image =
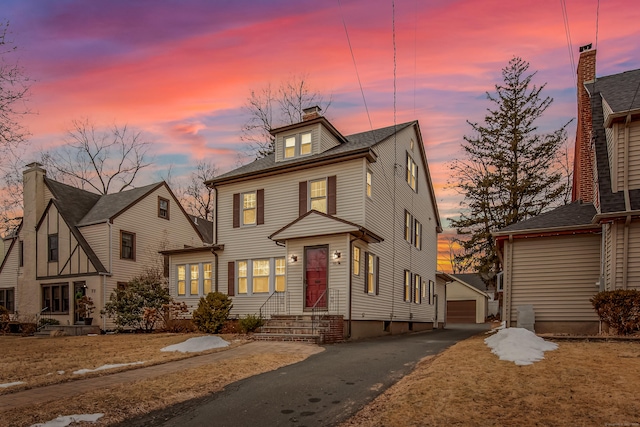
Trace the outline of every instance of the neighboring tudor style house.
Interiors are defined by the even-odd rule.
[[[582,48],[578,68],[578,121],[574,162],[573,203],[505,228],[494,234],[502,259],[504,284],[503,319],[511,326],[517,325],[517,308],[522,305],[532,305],[535,315],[535,332],[593,333],[598,331],[599,322],[589,299],[600,290],[640,288],[640,91],[640,69],[598,78],[595,77],[596,51],[589,45]]]
[[[232,316],[259,315],[301,315],[322,311],[342,317],[344,336],[359,337],[433,328],[436,322],[435,289],[437,238],[441,226],[418,122],[406,123],[344,137],[314,106],[306,110],[302,122],[272,130],[276,152],[207,182],[216,192],[214,246],[161,252],[170,256],[170,288],[173,296],[195,308],[199,298],[212,289],[226,293],[233,298]]]
[[[185,213],[166,183],[162,182],[113,194],[99,195],[49,179],[39,163],[31,163],[23,173],[24,187],[24,212],[23,219],[17,231],[5,240],[6,255],[0,267],[0,304],[27,318],[43,311],[46,315],[59,320],[62,325],[73,325],[82,320],[75,305],[76,297],[83,295],[90,295],[96,306],[95,318],[99,318],[99,312],[114,290],[148,268],[163,268],[164,262],[159,250],[203,245],[211,231],[199,230],[212,223],[198,219],[198,225]],[[107,318],[99,319],[101,329],[108,329],[113,326]]]

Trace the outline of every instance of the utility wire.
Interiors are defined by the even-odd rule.
[[[566,0],[560,0],[561,7],[563,16],[563,20],[564,24],[568,50],[571,69],[571,73],[573,77],[574,83],[574,87],[577,87],[577,80],[575,62],[571,37],[570,33],[570,29],[568,15],[566,7]]]
[[[347,39],[349,48],[357,77],[358,82],[363,100],[364,105],[370,125],[370,129],[373,130],[372,123],[367,104],[364,92],[359,74],[357,65],[355,57],[350,40],[349,34],[347,28],[347,27],[342,10],[341,0],[338,0],[343,25]]]

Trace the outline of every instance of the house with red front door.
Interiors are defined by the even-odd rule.
[[[442,230],[419,123],[415,121],[345,136],[316,108],[306,109],[302,122],[272,130],[276,152],[206,182],[215,192],[214,234],[213,245],[161,252],[170,256],[170,289],[173,297],[195,309],[201,296],[212,290],[228,294],[233,300],[232,317],[260,315],[269,321],[262,331],[283,340],[287,334],[296,335],[309,328],[313,331],[317,323],[329,317],[333,335],[353,338],[431,329],[437,324],[435,298],[437,235]],[[308,322],[298,325],[291,324],[296,319]]]

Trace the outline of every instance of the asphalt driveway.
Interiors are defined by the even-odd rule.
[[[417,362],[426,356],[437,354],[459,341],[489,329],[487,324],[475,325],[454,325],[443,330],[381,338],[326,346],[326,351],[313,355],[299,363],[233,383],[222,391],[203,398],[182,403],[121,424],[128,426],[156,426],[175,427],[198,426],[226,426],[233,427],[252,426],[332,426],[348,419],[356,412],[413,369]]]

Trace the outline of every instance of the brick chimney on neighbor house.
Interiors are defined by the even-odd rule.
[[[584,85],[595,80],[596,66],[596,50],[591,50],[592,44],[580,47],[580,54],[577,71],[577,122],[572,189],[572,201],[580,200],[586,203],[595,203],[594,196],[595,192],[594,171],[595,148],[592,142],[592,118],[590,97]]]
[[[321,108],[318,106],[312,106],[314,107],[310,107],[303,109],[303,112],[302,121],[306,121],[314,119],[321,116],[320,111],[321,113]]]

